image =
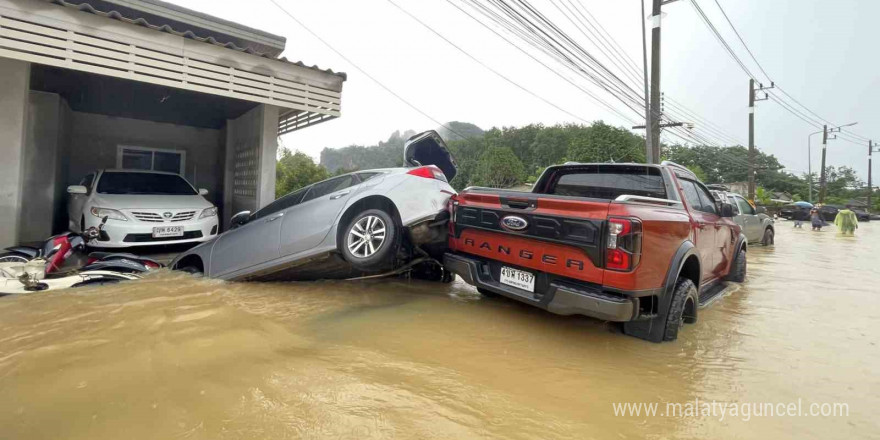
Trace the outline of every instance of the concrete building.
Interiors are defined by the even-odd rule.
[[[220,208],[222,221],[241,210],[256,209],[274,200],[277,136],[340,116],[341,92],[346,75],[278,58],[285,46],[284,38],[156,0],[0,0],[0,144],[0,247],[40,240],[67,229],[66,188],[98,168],[153,169],[180,173],[195,186],[210,190],[208,198]]]

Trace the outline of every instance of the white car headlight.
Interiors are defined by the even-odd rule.
[[[128,220],[120,211],[112,209],[106,208],[92,207],[90,210],[91,214],[99,218],[107,217],[114,220],[126,221]]]
[[[203,210],[199,217],[199,219],[207,218],[210,217],[217,216],[217,208],[212,206],[212,207]]]

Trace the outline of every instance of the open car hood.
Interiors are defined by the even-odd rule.
[[[435,165],[443,172],[449,182],[457,175],[457,169],[454,158],[448,150],[447,146],[443,140],[437,132],[433,130],[429,130],[415,135],[411,137],[405,142],[404,159],[404,163],[409,166],[420,166]]]

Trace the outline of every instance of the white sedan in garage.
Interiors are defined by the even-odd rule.
[[[216,207],[203,197],[208,191],[203,189],[197,190],[178,174],[149,171],[123,170],[100,170],[84,177],[78,185],[69,186],[67,191],[70,195],[68,210],[71,231],[80,232],[92,226],[98,227],[103,217],[108,219],[99,238],[90,244],[95,247],[114,248],[136,246],[204,242],[216,236],[219,227]]]

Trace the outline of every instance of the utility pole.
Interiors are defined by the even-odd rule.
[[[640,19],[642,26],[643,60],[643,75],[645,94],[646,120],[646,161],[650,164],[659,162],[653,158],[653,148],[651,122],[651,113],[649,80],[647,60],[645,12],[645,0],[641,0],[641,12]]]
[[[755,79],[749,79],[749,115],[748,154],[748,199],[754,203],[756,189],[755,184],[755,158],[754,135],[755,87]]]
[[[868,183],[867,206],[867,211],[870,212],[872,205],[872,194],[873,190],[872,183],[872,159],[873,145],[871,139],[868,142]]]
[[[660,99],[661,59],[661,12],[662,0],[653,0],[652,19],[652,50],[650,100],[650,107],[649,111],[650,119],[646,124],[650,126],[649,133],[651,133],[651,144],[650,153],[648,157],[649,162],[656,164],[660,162]]]
[[[755,89],[755,80],[750,78],[749,83],[749,137],[748,141],[749,145],[748,156],[748,198],[753,204],[756,191],[755,179],[756,165],[756,152],[754,142],[754,124],[755,102],[770,99],[765,91],[764,98],[755,98],[755,92],[773,88],[776,86],[772,82],[770,87],[764,87],[760,83],[758,89]]]
[[[827,125],[823,125],[822,157],[821,162],[820,183],[819,199],[818,200],[819,203],[824,203],[826,192],[826,156],[828,136],[828,129]]]

